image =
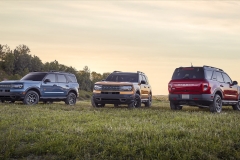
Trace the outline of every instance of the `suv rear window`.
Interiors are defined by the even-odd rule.
[[[124,74],[120,73],[122,74],[111,74],[107,77],[106,81],[119,82],[138,82],[138,76],[137,72],[136,74],[134,73]]]
[[[181,79],[204,79],[204,71],[202,67],[186,67],[184,68],[176,68],[173,74],[172,79],[172,80]]]
[[[30,73],[26,75],[20,80],[25,80],[38,81],[42,81],[42,80],[46,75],[48,73]]]

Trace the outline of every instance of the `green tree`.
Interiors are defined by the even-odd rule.
[[[103,72],[102,79],[106,79],[108,76],[108,75],[112,74],[109,72],[105,72],[104,74]]]
[[[7,53],[4,57],[3,60],[3,64],[2,65],[5,72],[10,75],[13,75],[14,67],[15,66],[14,61],[15,63],[14,58],[14,54],[10,52],[11,53]]]
[[[80,85],[80,89],[82,90],[91,91],[92,85],[92,83],[90,79],[90,68],[89,70],[88,66],[86,66],[82,69],[84,70],[79,71],[77,74],[77,79]]]

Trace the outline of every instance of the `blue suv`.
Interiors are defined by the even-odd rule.
[[[69,105],[75,105],[78,95],[78,91],[79,85],[76,78],[74,74],[63,72],[50,71],[52,72],[32,72],[26,75],[20,80],[4,81],[0,82],[0,98],[1,102],[8,101],[14,102],[17,101],[23,101],[24,104],[31,105],[37,104],[40,101],[44,102],[44,103],[56,101],[63,101]]]

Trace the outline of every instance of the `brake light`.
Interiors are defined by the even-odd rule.
[[[170,83],[169,82],[168,87],[169,92],[173,91],[172,90],[172,84]]]
[[[202,91],[204,92],[208,90],[209,88],[209,83],[202,83]]]

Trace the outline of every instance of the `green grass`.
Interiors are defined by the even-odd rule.
[[[201,109],[190,107],[184,107],[182,111],[171,111],[169,105],[169,101],[158,100],[154,100],[152,108],[129,109],[125,106],[114,108],[113,105],[108,105],[104,108],[100,108],[96,109],[92,108],[89,101],[80,101],[74,106],[68,106],[63,103],[45,104],[40,104],[33,106],[28,106],[21,104],[0,104],[0,159],[240,159],[240,138],[239,134],[240,126],[240,112],[233,111],[230,106],[225,108],[221,114],[211,114],[208,109]]]

